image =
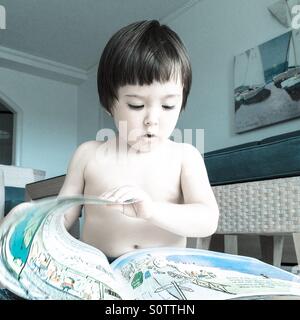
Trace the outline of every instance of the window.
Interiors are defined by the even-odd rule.
[[[12,112],[0,101],[0,164],[11,165],[13,161],[13,141],[14,123],[14,113]]]

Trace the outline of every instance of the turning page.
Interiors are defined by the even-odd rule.
[[[87,203],[107,204],[98,198],[79,197],[50,198],[20,205],[14,208],[0,226],[0,283],[13,292],[21,297],[29,299],[122,299],[122,295],[105,255],[99,250],[72,237],[64,227],[64,213],[72,206]]]

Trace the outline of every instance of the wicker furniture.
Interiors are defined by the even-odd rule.
[[[298,265],[300,265],[300,176],[274,179],[232,184],[222,185],[213,187],[214,193],[218,202],[220,211],[220,218],[217,233],[225,235],[225,252],[237,254],[237,236],[240,234],[254,234],[261,235],[261,246],[263,258],[267,258],[268,253],[265,248],[268,241],[273,240],[273,264],[279,266],[281,263],[284,235],[293,235],[293,237]],[[272,238],[265,236],[272,236]]]
[[[237,235],[246,235],[249,240],[248,247],[256,248],[264,261],[278,265],[281,261],[284,235],[288,235],[286,244],[291,243],[293,251],[292,241],[296,246],[296,258],[299,265],[299,253],[298,242],[300,230],[298,217],[300,208],[299,203],[300,151],[300,130],[297,130],[238,145],[235,145],[203,154],[210,182],[216,195],[221,212],[218,233],[224,235],[224,246],[226,252],[237,253]],[[207,238],[198,241],[199,246],[207,247],[209,242]],[[260,243],[252,240],[256,240],[259,234]]]

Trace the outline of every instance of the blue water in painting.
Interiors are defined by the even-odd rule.
[[[274,76],[287,70],[288,66],[287,57],[288,59],[288,49],[291,38],[291,31],[290,31],[280,36],[275,38],[260,45],[259,46],[259,50],[261,55],[264,71],[265,82],[268,83],[272,82]]]

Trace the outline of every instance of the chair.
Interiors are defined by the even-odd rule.
[[[299,264],[300,256],[299,248],[300,236],[300,189],[300,130],[298,130],[265,138],[261,140],[256,140],[205,153],[204,158],[210,182],[213,189],[220,208],[220,218],[217,233],[224,235],[225,252],[238,253],[237,242],[238,235],[246,235],[249,240],[248,249],[252,246],[259,235],[262,260],[277,265],[281,263],[283,244],[284,237],[293,241],[296,248],[297,263]],[[198,241],[200,246],[202,241]]]
[[[45,180],[38,181],[26,184],[26,201],[36,200],[49,197],[57,196],[61,189],[65,179],[66,175],[63,175],[55,177],[49,178]],[[69,231],[71,235],[77,239],[80,239],[80,228],[81,222],[80,224],[81,215],[75,222]]]
[[[280,266],[281,264],[284,239],[285,235],[292,235],[296,252],[297,264],[300,265],[300,176],[290,177],[242,183],[231,184],[212,187],[219,205],[220,213],[219,225],[216,233],[224,235],[225,252],[234,254],[238,254],[237,239],[238,235],[245,234],[259,235],[263,260],[272,263],[276,266]],[[273,252],[267,249],[270,242],[273,247]]]

